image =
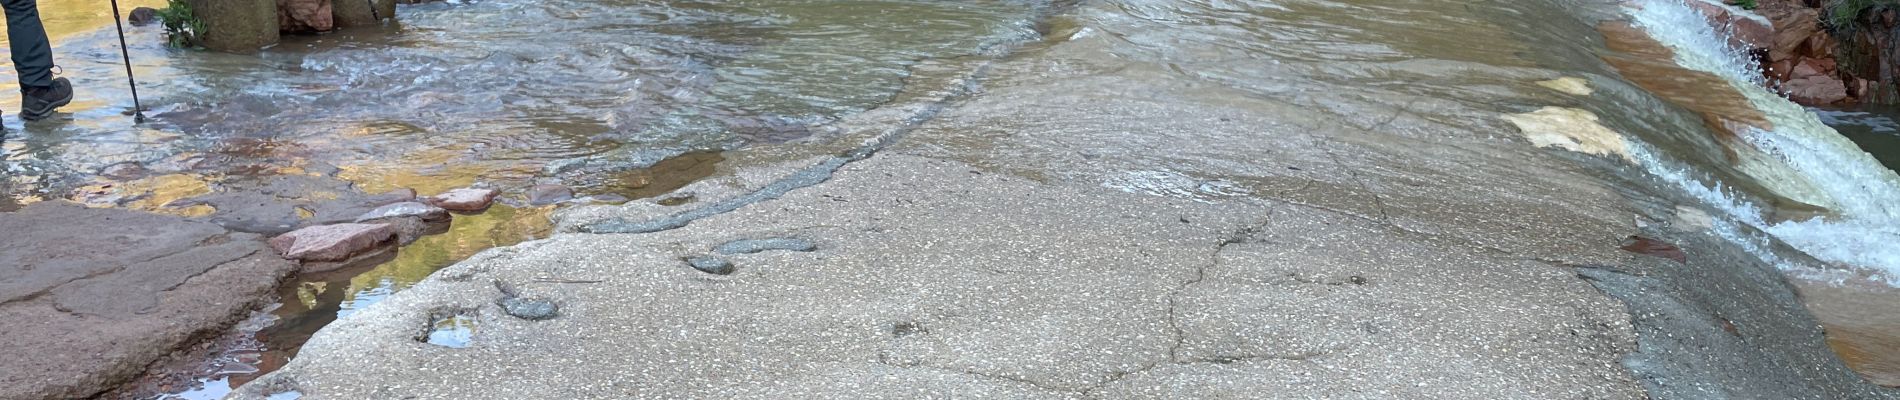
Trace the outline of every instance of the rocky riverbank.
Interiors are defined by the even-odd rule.
[[[916,66],[899,101],[829,126],[831,146],[768,146],[733,152],[716,176],[683,188],[690,198],[571,210],[556,216],[564,231],[548,239],[485,252],[318,333],[290,366],[242,387],[240,398],[296,393],[304,398],[686,398],[939,397],[1078,398],[1351,397],[1382,398],[1894,398],[1895,392],[1862,381],[1829,351],[1816,324],[1777,269],[1711,231],[1711,210],[1624,164],[1635,159],[1616,137],[1579,136],[1640,126],[1702,129],[1700,116],[1674,109],[1597,61],[1600,49],[1539,45],[1539,40],[1588,36],[1608,13],[1567,2],[1517,2],[1509,12],[1427,2],[1385,8],[1332,4],[1325,11],[1263,7],[1245,17],[1208,7],[1125,0],[1084,3],[1038,25],[1045,38],[963,74],[935,75],[930,64]],[[1542,133],[1504,116],[1554,108],[1564,129]],[[718,250],[750,239],[811,243],[750,253]],[[1818,263],[1778,246],[1794,262]]]

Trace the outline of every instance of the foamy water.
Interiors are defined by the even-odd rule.
[[[1900,176],[1880,164],[1877,160],[1827,125],[1814,113],[1763,87],[1757,64],[1729,44],[1726,34],[1709,27],[1704,17],[1681,0],[1648,0],[1639,8],[1627,9],[1636,24],[1675,52],[1675,61],[1686,68],[1712,73],[1724,78],[1769,118],[1774,130],[1752,129],[1738,133],[1742,139],[1768,155],[1798,175],[1774,179],[1798,179],[1804,182],[1763,182],[1770,186],[1814,188],[1819,201],[1814,202],[1830,209],[1829,215],[1796,221],[1770,221],[1763,217],[1763,210],[1702,172],[1693,170],[1646,145],[1633,145],[1632,154],[1644,169],[1727,214],[1728,220],[1716,223],[1715,233],[1740,245],[1768,261],[1796,273],[1819,274],[1785,262],[1768,250],[1768,239],[1753,231],[1764,232],[1818,259],[1852,268],[1867,269],[1876,279],[1900,286]]]

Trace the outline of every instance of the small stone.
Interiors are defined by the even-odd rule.
[[[734,266],[729,262],[721,258],[706,256],[696,256],[686,259],[687,263],[694,268],[704,272],[719,275],[728,275],[734,272]]]
[[[558,316],[558,305],[551,300],[537,297],[524,298],[510,296],[502,299],[498,303],[507,314],[520,318],[535,321],[550,319]]]
[[[273,238],[267,243],[286,259],[309,261],[343,261],[391,242],[395,234],[392,228],[385,224],[359,224],[351,223],[310,227],[297,230]]]
[[[395,203],[381,206],[359,216],[355,221],[361,222],[385,219],[414,217],[425,222],[440,222],[449,220],[451,216],[446,209],[412,201]]]
[[[530,205],[538,206],[558,203],[564,201],[572,199],[574,195],[573,191],[567,186],[551,184],[542,184],[540,185],[535,185],[528,190],[527,197]]]
[[[127,22],[134,26],[145,26],[157,22],[158,18],[156,9],[149,7],[137,7],[130,11],[127,18]]]
[[[468,212],[484,210],[490,206],[499,193],[498,191],[491,189],[462,188],[449,191],[426,199],[426,203],[452,211],[463,211]]]

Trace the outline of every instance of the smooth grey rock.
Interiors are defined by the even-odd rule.
[[[439,222],[448,221],[451,217],[448,210],[419,202],[410,201],[391,204],[382,206],[368,212],[356,218],[355,222],[365,222],[385,219],[410,217],[419,219],[425,222]]]

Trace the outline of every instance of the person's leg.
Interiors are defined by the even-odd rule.
[[[73,96],[71,83],[64,78],[52,78],[52,71],[54,66],[50,44],[38,15],[36,0],[0,0],[8,21],[8,34],[14,61],[21,85],[22,101],[21,117],[28,120],[38,120],[51,115],[60,107],[69,104]]]
[[[45,88],[54,86],[51,70],[54,66],[50,44],[37,11],[36,0],[0,0],[0,6],[4,7],[8,28],[7,34],[10,42],[12,57],[22,88]]]

